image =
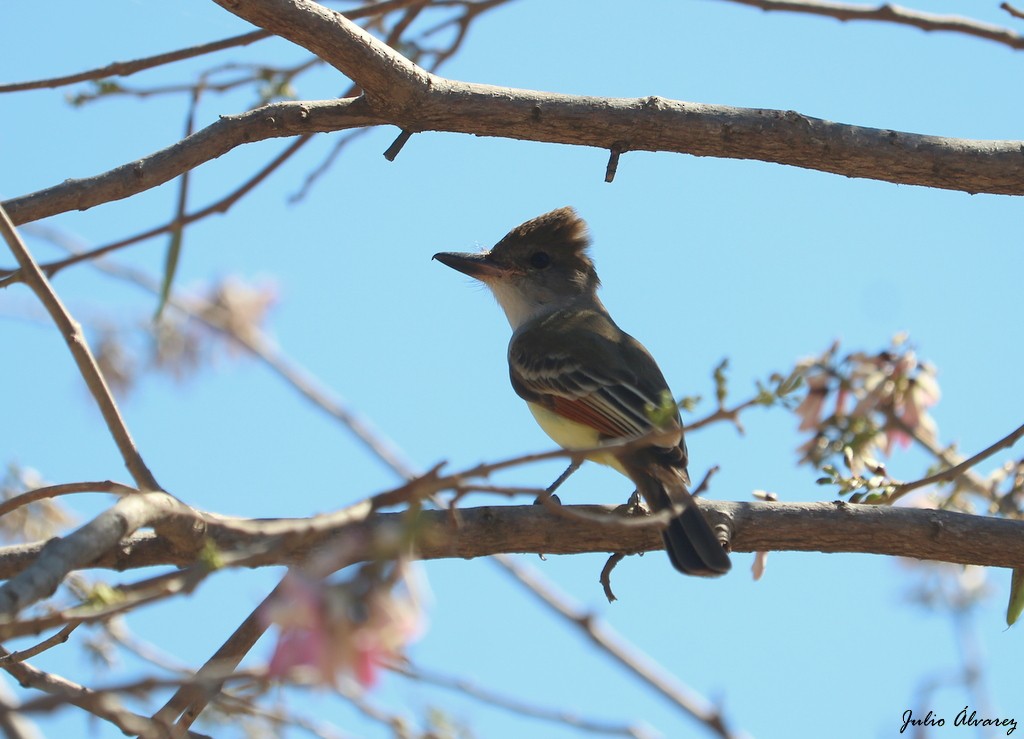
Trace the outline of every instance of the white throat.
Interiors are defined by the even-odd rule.
[[[534,298],[525,294],[517,286],[503,280],[496,280],[487,284],[495,298],[503,310],[511,326],[514,331],[530,320],[551,310],[552,305],[539,302]]]

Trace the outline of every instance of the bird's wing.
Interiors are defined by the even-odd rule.
[[[644,387],[633,368],[636,361],[654,362],[646,352],[627,358],[634,361],[604,361],[610,352],[622,351],[600,335],[589,336],[587,357],[577,356],[563,348],[553,349],[544,342],[514,340],[509,349],[510,374],[514,389],[525,400],[539,404],[568,419],[595,429],[605,438],[617,438],[643,435],[655,429],[650,412],[663,403],[663,393],[668,391],[658,371],[650,387]]]

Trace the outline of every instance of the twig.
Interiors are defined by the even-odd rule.
[[[1020,19],[1024,19],[1024,11],[1019,10],[1008,2],[1002,2],[999,7],[1008,13],[1013,17]]]
[[[767,11],[787,11],[831,17],[843,21],[880,21],[916,27],[926,31],[941,31],[952,32],[980,38],[1002,44],[1016,50],[1024,49],[1024,38],[1010,29],[958,16],[942,15],[918,11],[887,3],[873,7],[865,5],[817,0],[727,0],[735,3],[755,7]]]
[[[394,161],[401,150],[409,140],[413,134],[413,132],[403,129],[384,153],[383,156],[389,161]]]
[[[108,480],[103,481],[68,483],[48,486],[31,490],[8,499],[0,503],[0,517],[8,514],[20,507],[42,500],[66,495],[89,492],[111,493],[119,495],[126,495],[139,492],[137,489]]]
[[[112,252],[171,231],[180,225],[187,225],[212,215],[225,213],[247,194],[289,159],[307,143],[312,140],[312,136],[300,136],[258,172],[229,194],[204,208],[175,219],[163,225],[94,249],[85,250],[66,258],[45,264],[40,267],[50,278],[67,267],[81,262],[93,260]],[[0,288],[22,280],[22,272],[18,270],[0,270]]]
[[[688,431],[695,430],[714,423],[725,420],[732,422],[736,427],[740,435],[746,432],[740,421],[740,413],[749,408],[761,404],[760,396],[755,396],[730,408],[720,407],[706,416],[685,424],[685,429]]]
[[[564,724],[581,731],[597,734],[618,735],[638,738],[649,737],[651,733],[638,726],[615,725],[588,719],[562,709],[543,708],[481,687],[468,680],[448,676],[403,664],[391,665],[389,669],[410,679],[462,693],[479,701],[516,714],[555,723]]]
[[[10,84],[0,85],[0,93],[66,86],[80,82],[111,77],[125,77],[152,68],[228,49],[247,45],[271,37],[273,34],[265,30],[258,30],[212,42],[126,62],[114,62],[105,66],[65,76]],[[387,2],[375,3],[343,12],[350,20],[390,12],[410,4],[413,0],[391,0]]]
[[[624,559],[626,555],[621,553],[612,553],[603,567],[599,577],[599,581],[606,597],[609,603],[615,602],[617,599],[612,590],[610,580],[611,574],[615,567]]]
[[[621,146],[612,146],[609,151],[609,159],[606,168],[604,180],[607,183],[612,183],[616,174],[621,152]]]
[[[115,77],[125,77],[144,70],[234,47],[243,46],[271,37],[271,33],[263,29],[204,44],[126,62],[114,62],[105,66],[65,76],[0,85],[0,93],[5,93],[36,89],[61,87],[85,81]]]
[[[0,669],[4,669],[6,664],[23,661],[39,654],[53,647],[66,642],[72,632],[81,624],[73,623],[65,626],[58,632],[30,648],[11,653],[7,653],[0,656]]]
[[[885,421],[906,434],[920,446],[945,465],[950,468],[958,466],[963,460],[961,456],[953,453],[949,450],[941,448],[930,436],[923,435],[919,430],[908,425],[894,413],[887,412]],[[960,477],[964,484],[977,494],[988,499],[991,495],[991,491],[988,485],[972,469],[966,469],[961,472]]]
[[[63,702],[69,703],[111,723],[127,735],[134,735],[149,731],[154,732],[151,736],[168,736],[167,727],[126,710],[114,696],[89,689],[55,674],[42,671],[24,662],[4,662],[0,666],[23,686],[35,688],[58,697]],[[0,646],[0,658],[7,658],[11,653]],[[21,705],[18,710],[26,710],[25,705]]]
[[[717,735],[725,739],[735,736],[726,726],[721,712],[709,704],[701,697],[678,683],[647,655],[623,643],[610,627],[600,621],[594,616],[571,606],[535,573],[529,573],[518,565],[509,557],[503,555],[494,558],[495,562],[549,607],[578,627],[606,653],[689,716],[695,719]]]
[[[127,468],[138,488],[145,491],[162,490],[143,460],[121,416],[114,398],[91,351],[78,323],[70,315],[20,237],[4,208],[0,204],[0,232],[7,243],[22,271],[25,281],[41,301],[62,335],[84,379],[100,410],[108,429],[115,441]]]
[[[912,491],[925,486],[952,480],[1002,449],[1012,447],[1020,438],[1024,437],[1024,424],[1001,439],[973,456],[954,466],[922,479],[900,485],[886,498],[886,502],[892,502]]]

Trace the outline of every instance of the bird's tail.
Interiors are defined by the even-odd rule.
[[[682,573],[695,576],[712,577],[723,575],[731,569],[730,558],[692,497],[683,485],[673,485],[673,494],[669,495],[664,482],[653,476],[645,476],[637,482],[639,491],[654,512],[682,507],[680,514],[671,520],[663,533],[665,548],[674,567]]]

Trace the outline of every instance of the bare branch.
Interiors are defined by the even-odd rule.
[[[1020,19],[1024,19],[1024,11],[1019,10],[1008,2],[1002,2],[999,7],[1008,13],[1013,17]]]
[[[22,609],[52,594],[69,572],[87,567],[100,557],[113,555],[117,559],[121,541],[143,526],[154,526],[167,519],[182,517],[193,520],[191,510],[165,492],[149,492],[123,497],[114,505],[74,532],[63,538],[53,539],[39,547],[30,564],[0,587],[0,616],[12,618]],[[168,545],[191,563],[198,543],[190,551],[178,541],[167,541]]]
[[[952,480],[961,475],[1000,450],[1013,446],[1024,434],[1024,425],[1022,425],[1009,434],[980,452],[956,465],[925,478],[897,486],[893,493],[886,497],[886,502],[892,502],[914,490],[929,485]]]
[[[0,85],[0,93],[66,86],[80,82],[111,77],[126,77],[148,69],[228,49],[247,45],[271,37],[271,32],[260,30],[207,43],[126,62],[114,62],[103,67],[96,68],[65,76],[18,83]],[[348,19],[355,19],[392,12],[420,0],[387,0],[343,12]]]
[[[958,33],[984,39],[1005,45],[1016,50],[1024,49],[1024,37],[1010,29],[959,16],[941,15],[914,10],[887,3],[876,6],[818,0],[727,0],[731,2],[751,6],[767,11],[787,11],[831,17],[843,21],[880,21],[911,26],[927,31],[941,31]]]
[[[118,407],[83,334],[80,326],[69,313],[21,239],[4,208],[0,204],[0,233],[7,243],[22,271],[25,281],[43,304],[65,341],[87,386],[100,409],[107,426],[116,443],[127,468],[139,488],[150,492],[161,489],[142,458],[120,414]]]
[[[390,669],[413,680],[459,692],[479,701],[516,714],[555,723],[560,723],[579,730],[594,734],[625,736],[644,739],[651,733],[640,726],[610,724],[583,717],[561,708],[553,709],[533,705],[515,697],[503,695],[495,691],[484,688],[468,680],[441,674],[406,665],[392,665]]]
[[[235,47],[247,45],[272,36],[269,32],[260,30],[204,44],[126,62],[114,62],[103,67],[96,68],[60,77],[0,85],[0,93],[6,93],[45,88],[54,88],[74,84],[85,81],[115,77],[125,77],[147,69]]]
[[[732,530],[731,549],[736,552],[785,551],[865,553],[995,567],[1024,567],[1024,522],[948,511],[830,502],[806,503],[701,501],[699,505],[713,525],[724,524]],[[597,552],[639,553],[663,548],[658,527],[623,525],[631,522],[608,506],[564,506],[579,514],[569,517],[554,516],[538,505],[462,508],[453,516],[448,510],[421,511],[417,519],[416,552],[421,559],[470,558],[506,553],[579,554]],[[293,564],[305,561],[315,551],[342,541],[376,541],[379,533],[402,527],[404,513],[375,512],[327,527],[317,525],[316,519],[239,519],[224,524],[208,523],[207,536],[220,552],[261,552],[245,559],[247,566]],[[161,565],[186,566],[195,558],[177,551],[161,538],[148,532],[127,536],[116,549],[98,554],[88,567],[122,570]],[[10,578],[25,570],[47,547],[39,543],[0,547],[0,578]]]
[[[122,484],[107,480],[108,481],[83,482],[59,484],[39,488],[22,493],[0,503],[0,517],[8,514],[20,507],[42,500],[72,494],[91,492],[111,493],[121,495],[139,492],[135,489]]]
[[[13,662],[20,662],[33,657],[53,647],[66,642],[72,633],[80,624],[76,623],[72,623],[65,626],[57,632],[41,642],[27,649],[12,653],[10,653],[0,656],[0,669],[6,664]]]
[[[240,145],[265,139],[388,124],[413,132],[444,131],[610,149],[677,152],[701,156],[761,160],[844,175],[978,193],[1024,194],[1024,180],[1018,175],[1024,155],[1021,142],[956,139],[841,124],[786,111],[682,102],[656,97],[633,99],[583,97],[459,82],[429,74],[336,13],[306,0],[238,0],[231,8],[248,19],[261,19],[269,29],[320,54],[327,61],[350,72],[368,91],[366,97],[349,100],[274,103],[239,115],[227,117],[156,153],[93,177],[68,181],[35,193],[10,199],[4,204],[15,223],[24,223],[71,210],[82,210],[153,188]]]
[[[63,701],[76,706],[117,726],[124,734],[135,735],[148,731],[154,731],[149,736],[168,736],[167,728],[149,719],[126,710],[114,696],[89,689],[55,674],[45,672],[34,667],[25,662],[11,661],[2,661],[0,666],[19,682],[22,686],[34,688],[58,697]],[[0,646],[0,658],[6,659],[11,655],[6,649]]]
[[[146,157],[93,177],[69,180],[54,187],[7,201],[3,204],[15,223],[23,223],[70,210],[84,210],[106,202],[126,198],[170,181],[184,172],[222,155],[239,145],[269,138],[295,136],[386,123],[378,116],[365,114],[365,104],[358,100],[342,100],[274,103],[236,116],[223,116],[217,122],[166,148]]]

